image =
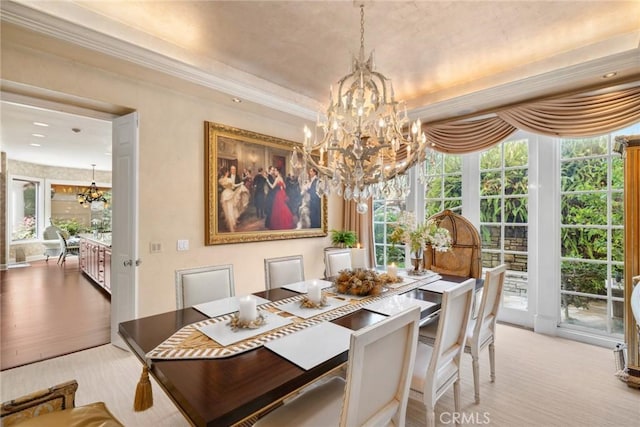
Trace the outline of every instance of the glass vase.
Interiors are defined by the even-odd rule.
[[[423,252],[421,248],[419,251],[412,251],[411,256],[411,260],[413,267],[414,267],[412,272],[415,274],[419,274],[422,270],[422,260]]]

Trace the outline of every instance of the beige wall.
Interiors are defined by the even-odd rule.
[[[79,60],[66,59],[54,54],[39,52],[39,43],[24,48],[29,38],[3,24],[2,33],[2,80],[22,84],[89,99],[138,111],[140,116],[139,197],[139,246],[142,263],[139,269],[139,315],[143,316],[175,309],[174,275],[175,269],[215,264],[233,263],[235,268],[236,293],[241,294],[264,289],[263,258],[302,253],[305,261],[305,273],[307,277],[321,277],[324,268],[322,258],[323,248],[330,245],[329,237],[204,247],[204,160],[203,121],[211,121],[291,140],[301,141],[301,132],[299,128],[211,101],[211,96],[189,95],[167,88],[84,64]],[[329,202],[329,229],[336,228],[342,207],[337,199]],[[176,252],[177,239],[189,239],[190,251]],[[161,253],[149,254],[149,242],[161,242],[163,249]]]

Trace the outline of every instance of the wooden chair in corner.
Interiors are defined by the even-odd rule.
[[[480,278],[482,275],[481,248],[481,241],[479,233],[475,226],[468,220],[464,217],[450,210],[445,210],[430,217],[429,220],[433,220],[437,221],[440,227],[447,229],[450,233],[452,240],[452,246],[450,251],[444,252],[425,253],[426,268],[438,273],[468,278],[469,277]]]

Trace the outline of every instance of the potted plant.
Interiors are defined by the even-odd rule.
[[[357,236],[354,231],[346,230],[331,230],[331,241],[334,246],[344,248],[350,248],[355,246],[357,242]]]

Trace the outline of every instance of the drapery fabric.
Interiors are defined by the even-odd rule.
[[[503,140],[516,131],[517,128],[498,117],[493,117],[477,120],[448,123],[427,128],[425,132],[430,143],[435,144],[434,148],[438,151],[446,153],[454,153],[458,154],[487,149]]]
[[[596,95],[581,95],[541,101],[512,108],[497,112],[498,117],[505,122],[517,128],[540,134],[563,137],[588,137],[611,132],[625,127],[640,120],[640,87]]]
[[[623,128],[640,120],[640,86],[605,93],[591,94],[582,94],[537,101],[497,111],[495,117],[472,120],[461,120],[431,126],[427,124],[423,126],[429,140],[438,152],[459,154],[486,149],[502,141],[518,129],[526,130],[533,133],[562,137],[586,137],[599,135]]]
[[[462,154],[487,149],[501,142],[519,129],[526,130],[530,132],[558,137],[586,137],[599,135],[623,128],[640,121],[640,81],[634,87],[612,91],[572,95],[531,102],[497,111],[494,116],[480,119],[462,120],[433,125],[423,124],[423,129],[432,147],[439,152],[455,154]],[[371,230],[372,214],[371,200],[366,215],[356,214],[356,202],[350,201],[345,203],[343,223],[345,229],[355,230],[367,249],[370,265],[375,266],[374,238]],[[398,160],[405,158],[407,153],[396,153]]]
[[[367,213],[365,214],[359,214],[357,211],[357,203],[352,200],[344,203],[343,219],[343,229],[355,231],[361,244],[366,250],[368,267],[372,268],[376,265],[375,261],[374,238],[372,227],[372,201],[369,197],[366,202],[368,206]]]

